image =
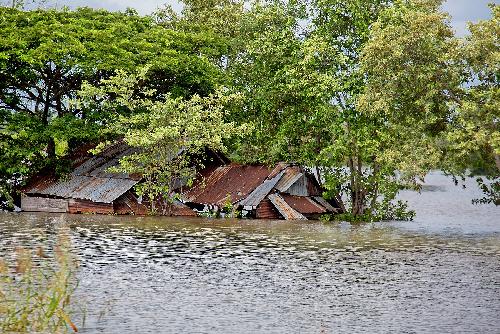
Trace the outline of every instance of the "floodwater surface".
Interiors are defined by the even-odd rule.
[[[493,206],[472,206],[469,199],[480,194],[470,181],[466,190],[454,187],[449,179],[435,172],[421,195],[408,192],[401,195],[418,211],[415,222],[389,222],[356,226],[345,223],[227,220],[50,214],[0,214],[0,257],[9,255],[17,245],[52,247],[58,227],[69,227],[74,250],[81,263],[78,275],[80,282],[74,300],[87,311],[83,333],[500,333],[500,208]],[[75,318],[81,323],[83,310],[76,310]]]

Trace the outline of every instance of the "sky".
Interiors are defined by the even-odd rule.
[[[458,36],[464,36],[467,32],[467,21],[477,22],[482,19],[487,19],[491,17],[490,10],[486,4],[491,3],[500,4],[500,0],[447,0],[443,7],[445,11],[449,12],[452,18],[451,23]],[[183,7],[175,0],[87,0],[52,0],[51,2],[61,6],[65,5],[71,8],[82,6],[87,6],[97,8],[102,8],[110,10],[123,10],[128,7],[135,8],[141,14],[149,14],[159,7],[161,7],[166,3],[171,4],[177,11]]]

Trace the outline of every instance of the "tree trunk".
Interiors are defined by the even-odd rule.
[[[49,159],[52,159],[56,157],[56,148],[54,138],[50,137],[47,144],[47,154]]]
[[[51,97],[51,82],[49,78],[47,78],[46,87],[46,94],[44,104],[43,117],[42,121],[45,126],[48,126],[49,122],[49,117]],[[49,137],[47,145],[47,154],[49,159],[53,159],[56,155],[54,138],[50,137]]]

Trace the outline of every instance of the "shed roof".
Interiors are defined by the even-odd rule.
[[[272,194],[268,196],[268,197],[272,203],[279,212],[285,219],[290,220],[307,220],[307,218],[299,212],[293,208],[278,194]]]
[[[232,204],[233,204],[245,198],[250,194],[270,176],[274,170],[262,165],[249,165],[232,164],[220,167],[206,177],[204,181],[200,182],[184,193],[186,201],[189,202],[204,204],[212,204],[223,205],[229,198]]]
[[[49,175],[41,176],[25,189],[25,193],[33,195],[44,195],[65,198],[83,199],[90,200],[94,202],[111,203],[139,182],[141,178],[136,175],[131,175],[120,173],[109,173],[106,169],[118,165],[121,158],[134,152],[126,143],[120,142],[107,148],[98,155],[92,156],[85,150],[72,157],[74,162],[73,170],[68,177],[58,180],[54,177]]]
[[[327,209],[321,205],[317,203],[309,197],[301,196],[297,196],[286,194],[281,194],[281,196],[286,203],[292,208],[302,214],[319,214],[326,213]]]

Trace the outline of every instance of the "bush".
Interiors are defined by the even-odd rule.
[[[0,258],[0,332],[26,332],[63,333],[70,331],[78,332],[77,328],[70,319],[70,312],[71,296],[77,285],[75,275],[77,263],[70,252],[70,241],[67,234],[60,233],[52,257],[48,257],[40,246],[36,251],[20,248],[16,249],[16,260],[12,264]]]

